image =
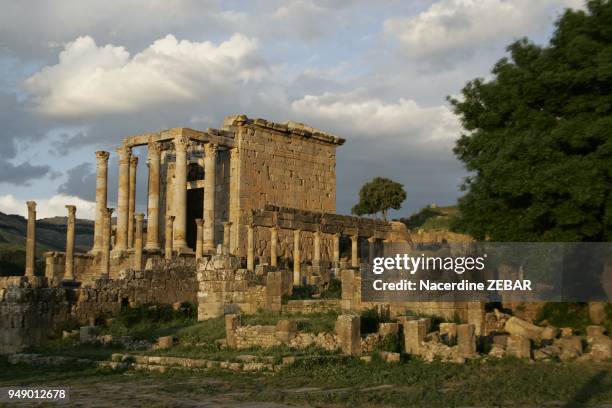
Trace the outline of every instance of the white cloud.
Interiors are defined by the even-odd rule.
[[[428,9],[414,16],[388,18],[384,23],[385,34],[398,39],[406,54],[418,58],[428,58],[444,56],[449,53],[455,56],[480,46],[493,44],[499,41],[509,42],[516,37],[521,37],[536,31],[548,28],[552,23],[552,19],[565,7],[579,8],[583,2],[579,0],[441,0],[432,4]]]
[[[365,138],[373,141],[379,138],[394,149],[408,147],[412,149],[429,145],[433,147],[450,146],[460,133],[460,125],[456,117],[447,106],[422,107],[413,100],[401,98],[393,103],[386,103],[378,99],[358,98],[351,94],[340,94],[326,93],[318,96],[308,95],[301,99],[294,101],[291,106],[297,117],[309,120],[326,129],[333,130],[343,137],[350,138]]]
[[[46,218],[58,216],[62,217],[67,216],[67,212],[66,205],[75,205],[77,208],[77,218],[82,219],[88,219],[93,220],[95,217],[95,203],[87,201],[75,196],[59,195],[55,195],[49,198],[35,199],[37,206],[37,218]],[[16,199],[12,194],[0,196],[0,211],[7,214],[15,214],[27,217],[28,212],[26,202],[27,200]]]
[[[47,66],[26,80],[24,86],[29,93],[36,108],[47,115],[58,117],[71,117],[95,115],[110,113],[127,113],[153,106],[178,102],[195,101],[202,102],[212,98],[220,92],[247,83],[260,81],[267,75],[268,69],[264,61],[258,54],[259,45],[257,40],[235,33],[230,39],[217,45],[210,42],[179,41],[172,34],[156,41],[146,49],[132,57],[124,47],[111,45],[98,46],[90,36],[81,37],[65,45],[56,65]]]

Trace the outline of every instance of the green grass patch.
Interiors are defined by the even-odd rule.
[[[575,330],[578,334],[584,334],[587,326],[592,324],[589,315],[588,308],[588,304],[584,303],[554,302],[550,302],[545,304],[538,314],[536,320],[536,324],[540,324],[545,321],[554,326],[559,327],[570,327]],[[612,316],[610,313],[608,316]]]

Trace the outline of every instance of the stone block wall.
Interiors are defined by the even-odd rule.
[[[85,286],[49,286],[46,277],[3,277],[0,281],[0,353],[7,353],[21,350],[25,347],[37,344],[60,325],[72,322],[87,324],[99,318],[117,313],[123,304],[134,306],[149,303],[171,304],[179,302],[188,302],[195,303],[197,299],[197,285],[193,259],[180,259],[167,263],[161,261],[149,271],[124,270],[117,279],[99,279]]]
[[[62,288],[48,288],[42,278],[34,286],[26,280],[3,282],[7,287],[0,289],[0,354],[17,352],[26,347],[37,344],[45,338],[48,333],[70,318],[71,309],[66,290]]]
[[[260,309],[266,309],[269,301],[266,289],[266,278],[253,273],[241,268],[241,258],[223,255],[213,255],[210,259],[202,258],[197,266],[198,310],[198,321],[221,316],[230,313],[254,313]]]
[[[285,313],[295,313],[308,314],[317,313],[340,312],[341,308],[341,299],[309,299],[307,300],[289,300],[286,304],[282,305],[282,311]]]
[[[75,279],[83,284],[92,284],[100,277],[101,261],[101,255],[85,254],[75,254],[74,259],[74,273]],[[45,261],[45,275],[53,285],[62,281],[64,275],[65,263],[65,252],[53,251],[44,253]],[[110,261],[110,278],[114,279],[118,278],[122,270],[133,268],[133,252],[126,252],[121,257],[111,256]],[[149,258],[156,260],[160,258],[160,255],[150,256],[143,252],[143,266]]]
[[[342,290],[341,307],[344,312],[359,312],[364,310],[376,308],[383,305],[388,305],[391,316],[405,315],[407,311],[418,314],[442,317],[447,320],[454,320],[456,317],[462,321],[476,324],[479,334],[484,324],[484,305],[480,302],[450,301],[446,302],[422,301],[418,301],[366,302],[361,300],[361,279],[359,271],[352,269],[342,269],[340,273],[342,284]]]

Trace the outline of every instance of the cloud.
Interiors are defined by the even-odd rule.
[[[15,165],[6,160],[0,159],[0,183],[7,183],[15,185],[29,185],[32,180],[38,179],[43,177],[50,173],[51,169],[49,165],[32,165],[27,162],[22,163],[18,165]]]
[[[258,54],[259,44],[257,40],[235,33],[231,38],[217,45],[207,41],[203,42],[181,41],[170,35],[156,41],[144,50],[132,56],[124,47],[111,45],[100,46],[89,36],[80,37],[64,46],[56,65],[46,66],[25,81],[24,86],[37,110],[52,117],[79,118],[119,113],[123,114],[178,102],[194,102],[212,101],[219,92],[251,82],[258,82],[267,75],[268,69],[264,61]]]
[[[96,175],[93,170],[93,166],[91,163],[85,162],[66,171],[67,176],[67,180],[58,187],[58,194],[77,196],[83,198],[84,200],[95,201]]]
[[[418,59],[463,59],[480,47],[492,45],[501,41],[505,43],[519,37],[548,28],[552,21],[543,25],[543,21],[549,20],[557,15],[562,7],[579,7],[582,2],[578,0],[441,0],[434,3],[426,10],[416,15],[388,18],[384,23],[384,30],[387,35],[398,40],[405,54]]]
[[[448,146],[458,137],[460,130],[460,125],[456,117],[447,106],[443,105],[430,107],[421,106],[413,100],[401,98],[395,102],[387,103],[375,98],[357,98],[352,94],[343,94],[325,93],[321,95],[307,95],[300,99],[293,102],[291,106],[296,116],[317,123],[325,129],[333,130],[348,138],[355,137],[377,140],[384,139],[393,149],[397,148],[398,144],[429,149],[433,146]]]
[[[55,195],[49,198],[45,198],[33,199],[37,204],[37,218],[46,218],[58,216],[62,217],[67,216],[67,211],[64,205],[76,205],[77,209],[77,218],[82,219],[88,219],[93,220],[95,217],[95,203],[73,196],[59,195]],[[7,214],[17,214],[26,217],[28,213],[26,200],[17,199],[10,194],[0,196],[0,211]]]

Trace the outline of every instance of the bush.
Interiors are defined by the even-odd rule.
[[[375,308],[364,310],[361,314],[361,333],[363,334],[374,333],[378,331],[378,323],[390,322],[390,320],[385,316],[380,315],[378,310]]]
[[[326,299],[340,299],[342,294],[342,285],[340,279],[331,279],[329,285],[327,289],[321,292],[321,298]]]

